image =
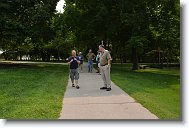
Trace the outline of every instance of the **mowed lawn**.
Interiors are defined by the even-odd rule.
[[[180,114],[181,110],[180,87],[180,72],[179,68],[169,69],[156,69],[154,68],[144,69],[137,71],[133,71],[129,69],[131,69],[131,65],[127,64],[113,64],[111,70],[111,77],[112,81],[116,84],[131,96],[138,102],[140,103],[149,110],[160,118],[160,119],[177,120],[181,118]]]
[[[64,65],[42,64],[29,64],[25,65],[21,64],[13,65],[4,64],[0,64],[0,118],[11,119],[57,119],[61,111],[62,105],[62,100],[66,87],[68,80],[68,66]]]

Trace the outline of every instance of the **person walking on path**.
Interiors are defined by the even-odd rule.
[[[78,56],[76,56],[76,51],[74,50],[72,50],[72,56],[68,58],[68,64],[70,64],[70,78],[72,83],[72,87],[75,87],[74,82],[75,79],[76,88],[79,89],[80,88],[78,84],[79,77],[79,73],[78,66],[80,64],[80,60]]]
[[[83,57],[82,52],[79,52],[80,64],[79,63],[80,71],[83,72],[83,67],[84,55]]]
[[[104,82],[104,87],[99,88],[102,89],[100,90],[106,89],[106,91],[111,91],[111,87],[110,72],[110,67],[111,61],[112,59],[110,54],[108,50],[104,49],[104,45],[100,45],[99,47],[100,55],[100,65],[102,78]]]
[[[96,61],[97,67],[97,72],[95,72],[100,74],[98,75],[101,75],[100,70],[100,62],[99,64],[100,57],[100,53],[101,52],[97,51]]]
[[[92,49],[89,49],[89,52],[86,57],[87,57],[88,61],[88,72],[91,72],[92,74],[93,66],[93,61],[96,57],[96,56],[93,52],[92,54]]]

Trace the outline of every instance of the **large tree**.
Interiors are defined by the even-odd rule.
[[[132,61],[133,65],[132,69],[134,70],[138,69],[138,64],[139,60],[144,60],[143,57],[147,53],[153,50],[162,49],[167,54],[166,61],[170,58],[174,58],[174,56],[178,56],[179,40],[179,0],[159,0],[155,1],[149,0],[142,0],[144,1],[134,0],[130,1],[124,0],[105,0],[101,1],[97,0],[66,0],[65,12],[67,23],[67,27],[75,34],[78,46],[83,46],[84,43],[88,47],[95,47],[103,40],[106,48],[110,50],[113,57],[115,59],[119,58],[125,62],[127,59]]]
[[[47,60],[48,58],[46,57],[47,51],[43,46],[46,44],[54,37],[53,32],[51,26],[51,22],[52,18],[55,14],[56,10],[55,10],[58,0],[3,0],[0,4],[1,12],[1,18],[0,22],[1,32],[1,41],[0,46],[5,50],[17,51],[20,55],[25,54],[23,50],[27,47],[32,52],[30,52],[32,55],[41,53],[39,54],[42,56],[43,60]],[[31,38],[31,42],[33,46],[28,45],[28,41],[24,41],[29,38]]]

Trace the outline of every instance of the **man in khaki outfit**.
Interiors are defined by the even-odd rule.
[[[96,56],[92,51],[92,49],[89,49],[89,52],[86,56],[88,60],[88,72],[91,72],[92,74],[93,66],[93,61],[96,57]]]
[[[104,49],[104,45],[100,45],[99,47],[100,57],[100,61],[101,75],[104,82],[104,87],[99,88],[102,89],[100,90],[106,89],[106,91],[111,91],[111,87],[110,72],[110,67],[111,61],[112,59],[110,54],[109,51]]]

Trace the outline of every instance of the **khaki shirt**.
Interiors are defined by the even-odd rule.
[[[93,53],[88,53],[86,57],[87,57],[88,60],[92,60],[95,59],[96,55]]]
[[[100,65],[107,65],[108,63],[109,58],[111,60],[112,60],[111,56],[108,50],[103,50],[105,51],[101,52],[100,57]]]

